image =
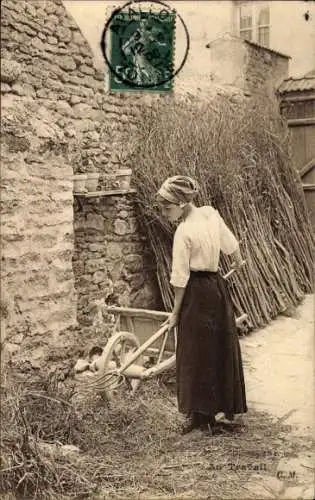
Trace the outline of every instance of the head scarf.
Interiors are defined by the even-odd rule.
[[[178,176],[169,177],[162,185],[158,192],[158,195],[170,203],[173,203],[178,205],[184,203],[188,203],[192,201],[194,197],[199,191],[199,186],[197,182],[193,179],[187,176],[176,175]]]

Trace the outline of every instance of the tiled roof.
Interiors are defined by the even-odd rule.
[[[313,76],[305,76],[301,78],[289,78],[283,81],[280,85],[277,91],[281,94],[292,92],[301,92],[306,91],[315,90],[315,75]]]

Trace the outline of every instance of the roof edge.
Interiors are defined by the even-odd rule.
[[[304,77],[290,77],[283,80],[280,84],[277,89],[277,93],[282,95],[292,93],[299,93],[304,92],[313,93],[315,90],[315,76],[306,76]],[[302,85],[304,81],[305,85]]]
[[[257,48],[262,49],[266,51],[277,55],[283,58],[288,59],[292,59],[292,57],[288,55],[275,50],[268,47],[266,47],[255,42],[248,40],[242,40],[249,45],[253,46]]]
[[[315,76],[302,76],[300,77],[289,77],[283,80],[283,82],[292,81],[298,81],[307,79],[311,79],[311,80],[315,79]]]

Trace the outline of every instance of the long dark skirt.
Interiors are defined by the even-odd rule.
[[[196,412],[208,415],[214,415],[220,412],[227,414],[239,414],[247,411],[243,369],[239,342],[232,304],[226,282],[219,273],[205,272],[191,272],[190,277],[183,300],[178,328],[178,337],[176,353],[176,367],[178,406],[180,412],[188,414]]]

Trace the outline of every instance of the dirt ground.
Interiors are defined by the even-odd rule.
[[[146,499],[165,498],[180,498],[269,499],[310,500],[315,498],[314,487],[315,458],[313,442],[314,400],[314,379],[313,296],[307,295],[293,317],[280,316],[265,328],[241,339],[241,348],[243,354],[249,412],[240,419],[241,426],[235,433],[219,437],[207,438],[198,431],[183,437],[174,434],[171,441],[165,442],[165,453],[153,454],[140,462],[143,472],[150,476],[150,482],[144,481],[137,497]]]
[[[279,317],[264,329],[256,332],[241,340],[241,347],[245,365],[245,373],[247,393],[249,407],[261,411],[265,411],[273,418],[273,422],[289,424],[288,436],[300,437],[302,440],[314,435],[315,412],[314,397],[314,376],[315,372],[314,355],[314,296],[309,294],[298,308],[294,317]],[[308,453],[300,452],[297,457],[279,462],[276,477],[285,480],[277,498],[297,499],[302,498],[315,499],[314,483],[315,462],[314,450]],[[288,484],[290,471],[294,480],[292,484]]]
[[[310,432],[314,423],[314,346],[314,295],[308,295],[297,310],[294,317],[286,317],[280,316],[264,329],[253,333],[248,337],[241,339],[241,347],[246,367],[246,381],[247,395],[250,405],[254,408],[264,410],[288,423],[293,425],[295,430],[299,433],[306,433]]]

